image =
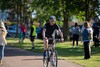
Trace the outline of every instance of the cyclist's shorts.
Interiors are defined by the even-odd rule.
[[[54,44],[54,41],[52,40],[48,40],[48,44]]]

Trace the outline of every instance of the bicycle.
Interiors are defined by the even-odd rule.
[[[44,60],[43,58],[43,67],[49,67],[49,61],[50,63],[50,67],[57,67],[58,61],[58,55],[56,50],[55,49],[55,45],[56,41],[60,41],[60,39],[55,39],[55,35],[53,35],[53,38],[49,38],[48,40],[49,42],[48,43],[48,47],[46,51],[46,56]]]

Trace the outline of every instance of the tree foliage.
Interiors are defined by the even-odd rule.
[[[78,18],[82,18],[80,17],[83,16],[87,18],[87,16],[94,16],[95,14],[95,9],[97,8],[98,4],[98,0],[33,0],[32,5],[33,10],[36,10],[37,12],[37,18],[39,18],[46,19],[47,21],[47,17],[51,15],[55,15],[58,19],[58,17],[62,17],[64,19],[63,22],[64,26],[63,24],[64,33],[64,37],[67,38],[69,37],[67,37],[68,35],[68,27],[69,29],[68,25],[69,27],[68,21],[70,16],[73,15],[77,15]]]
[[[68,23],[70,16],[75,15],[79,18],[84,17],[88,18],[89,16],[93,17],[95,15],[95,11],[98,11],[98,7],[99,3],[98,0],[32,0],[32,3],[30,3],[30,0],[0,0],[0,7],[2,10],[7,9],[13,9],[15,12],[16,13],[20,15],[21,17],[22,13],[25,15],[27,14],[27,10],[28,10],[27,4],[31,4],[30,8],[31,8],[33,12],[35,10],[37,13],[37,19],[40,21],[48,20],[48,18],[50,15],[54,15],[58,18],[56,19],[60,18],[63,18],[63,24],[64,36],[67,40],[68,38],[68,34],[69,26],[68,28],[69,24]]]

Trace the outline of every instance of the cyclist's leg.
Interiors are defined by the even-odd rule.
[[[44,59],[45,59],[47,47],[48,47],[48,39],[44,39],[44,50],[43,55]]]
[[[47,50],[48,44],[48,39],[44,39],[44,50]]]

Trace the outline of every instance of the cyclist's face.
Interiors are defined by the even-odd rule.
[[[55,23],[54,19],[50,19],[49,21],[51,25],[55,24]]]

